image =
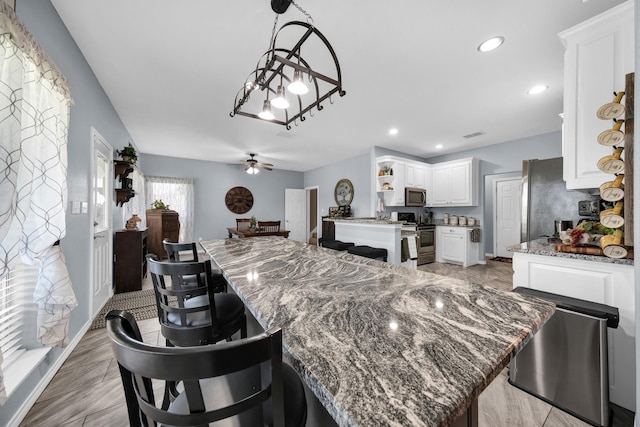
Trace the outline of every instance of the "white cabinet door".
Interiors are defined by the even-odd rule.
[[[441,255],[439,258],[443,261],[449,261],[461,264],[465,262],[466,253],[466,249],[464,228],[446,227],[438,227],[438,233],[440,237],[439,241],[436,246],[436,251],[441,250]]]
[[[471,197],[470,172],[471,162],[462,162],[460,163],[452,164],[450,167],[450,203],[456,205],[471,205]]]
[[[451,177],[450,179],[451,169],[449,165],[432,166],[433,196],[432,201],[434,206],[448,206],[450,199],[449,194]]]
[[[629,1],[559,34],[565,48],[564,71],[563,175],[568,189],[598,188],[602,183],[611,180],[611,176],[600,171],[597,167],[598,160],[605,156],[612,154],[612,148],[600,145],[597,141],[598,134],[612,127],[612,121],[597,119],[596,113],[600,106],[613,100],[613,92],[625,91],[625,75],[634,71],[634,8],[633,1]]]
[[[455,161],[432,165],[431,169],[432,173],[433,191],[432,206],[475,206],[478,202],[478,184],[476,180],[478,160],[473,158],[469,158],[458,161]]]
[[[408,163],[405,166],[405,185],[408,187],[417,187],[416,183],[415,185],[416,179],[416,166],[412,164]]]
[[[405,202],[405,188],[406,184],[405,179],[405,169],[406,165],[400,161],[395,163],[394,170],[397,175],[395,181],[395,190],[393,194],[393,206],[404,206]]]
[[[417,163],[413,163],[407,162],[405,165],[405,185],[408,187],[425,188],[425,166],[421,164]]]
[[[425,171],[426,167],[423,165],[415,165],[415,187],[420,188],[426,188],[425,177]]]

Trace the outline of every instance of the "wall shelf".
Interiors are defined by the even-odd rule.
[[[131,198],[135,197],[135,191],[131,188],[132,186],[131,180],[127,178],[129,174],[133,172],[136,167],[134,164],[120,160],[114,160],[114,179],[117,179],[121,183],[120,188],[115,188],[116,198],[116,206],[123,206],[123,204],[128,202]]]

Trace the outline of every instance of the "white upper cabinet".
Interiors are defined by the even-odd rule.
[[[461,160],[441,163],[431,165],[432,197],[428,197],[430,204],[435,207],[442,206],[476,206],[478,203],[478,184],[477,180],[478,168],[478,160],[473,158],[469,158]]]
[[[425,164],[410,162],[406,162],[405,167],[405,185],[408,187],[422,188],[426,188],[425,179],[425,172],[426,166]]]
[[[634,4],[632,0],[558,34],[565,48],[564,65],[564,113],[563,138],[564,178],[568,189],[598,188],[602,183],[611,180],[611,175],[601,172],[597,167],[598,160],[612,154],[612,147],[600,145],[597,141],[598,135],[602,132],[613,127],[612,120],[602,120],[596,117],[597,110],[604,104],[612,102],[615,92],[625,91],[625,75],[634,71]]]

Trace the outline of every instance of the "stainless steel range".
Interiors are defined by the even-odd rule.
[[[416,222],[416,217],[414,213],[398,213],[398,221],[405,221],[401,230],[403,236],[415,235],[417,239],[417,248],[418,252],[417,265],[420,265],[435,262],[435,225],[429,224],[420,224]]]

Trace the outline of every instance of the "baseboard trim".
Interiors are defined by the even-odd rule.
[[[33,406],[49,384],[62,365],[70,355],[89,329],[92,323],[91,319],[85,323],[79,332],[50,367],[45,376],[39,381],[37,386],[28,396],[14,415],[8,422],[7,427],[19,427],[20,423],[25,419],[29,411]]]

